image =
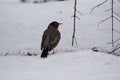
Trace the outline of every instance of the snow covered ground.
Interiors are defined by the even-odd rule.
[[[113,55],[109,55],[104,53],[100,53],[94,52],[90,50],[82,50],[84,51],[79,51],[67,53],[63,53],[51,55],[49,55],[49,57],[45,59],[40,59],[40,57],[38,56],[32,57],[34,56],[9,56],[3,57],[5,56],[0,56],[0,79],[3,80],[120,80],[120,57],[117,57]]]
[[[77,14],[81,19],[82,20],[77,20],[76,35],[78,45],[77,45],[73,47],[71,46],[73,23],[73,6],[74,0],[70,0],[58,2],[53,2],[37,4],[29,3],[20,3],[19,0],[0,0],[0,56],[0,80],[10,80],[8,79],[15,80],[120,80],[120,57],[116,57],[116,56],[103,53],[103,51],[110,51],[111,49],[111,44],[106,44],[111,42],[111,22],[109,19],[107,22],[100,24],[100,27],[97,27],[97,23],[111,14],[107,13],[109,12],[105,13],[104,10],[108,9],[110,5],[109,2],[93,11],[93,15],[90,15],[90,10],[100,2],[102,1],[100,0],[78,0],[78,4],[77,9],[84,15]],[[55,21],[62,22],[63,24],[59,29],[61,33],[62,37],[60,42],[55,51],[56,54],[52,55],[49,55],[48,58],[44,59],[40,59],[39,55],[41,54],[40,47],[41,39],[43,31],[45,30],[50,22]],[[98,47],[102,52],[94,52],[90,49],[94,47]],[[37,56],[25,56],[27,53],[38,54]],[[117,11],[119,12],[120,11],[117,4],[117,6],[115,6]],[[115,38],[119,37],[119,34],[116,34]],[[115,26],[119,26],[119,22],[118,24],[117,21]],[[119,30],[120,27],[115,27]],[[3,55],[7,55],[8,56],[3,56]]]

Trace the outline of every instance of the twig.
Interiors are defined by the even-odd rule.
[[[76,37],[75,38],[76,45],[78,45]]]
[[[120,31],[119,31],[115,29],[113,29],[115,32],[120,33]]]
[[[71,19],[73,17],[79,19],[77,20],[81,20],[78,16],[74,15],[72,17],[71,15]]]
[[[111,18],[111,16],[99,22],[97,25],[98,26],[102,23]]]
[[[75,0],[74,7],[74,13],[73,18],[74,16],[73,22],[74,20],[73,26],[73,30],[72,41],[72,45],[73,47],[75,38],[76,26],[76,13],[77,7],[76,9],[77,4],[77,0]]]
[[[109,9],[108,9],[103,12],[106,12],[113,10],[111,9],[113,8]]]
[[[79,20],[82,20],[77,16],[75,17]]]
[[[115,43],[120,40],[120,38],[116,39],[113,43]]]
[[[83,15],[80,11],[76,9],[77,13],[78,12],[82,17]]]
[[[73,16],[75,15],[71,16],[71,18],[75,17]]]
[[[113,42],[114,43],[120,40],[120,38],[117,39]],[[110,43],[106,43],[108,44],[112,44],[112,42],[108,42]]]
[[[91,16],[93,11],[93,10],[107,2],[109,0],[106,0],[104,1],[91,9],[90,14]]]
[[[3,56],[7,56],[9,54],[9,50],[8,52]]]
[[[116,48],[120,46],[120,44],[118,44],[114,47]]]
[[[118,47],[114,49],[110,52],[107,54],[110,54],[118,50],[119,48],[120,50],[120,47]]]
[[[117,15],[119,18],[120,16],[117,12],[116,12],[114,11],[113,13]]]
[[[112,17],[117,20],[119,23],[120,21],[120,20],[114,16]]]
[[[116,0],[119,2],[120,4],[120,0]]]
[[[113,28],[114,30],[114,19],[113,21],[114,16],[113,11],[114,11],[114,7],[113,2],[114,4],[113,0],[111,0],[111,9],[112,7],[111,12],[111,16],[112,20],[111,18],[112,24],[112,46],[114,49],[114,33]],[[114,55],[114,52],[113,53]]]

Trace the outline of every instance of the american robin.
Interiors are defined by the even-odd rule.
[[[41,46],[42,53],[41,56],[42,58],[46,58],[48,54],[48,52],[54,49],[58,44],[60,40],[61,36],[61,35],[58,29],[58,26],[62,24],[63,23],[59,23],[55,21],[54,21],[48,25],[48,27],[44,32],[42,37]]]

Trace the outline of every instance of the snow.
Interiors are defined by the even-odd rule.
[[[26,51],[26,52],[31,49],[35,51],[36,50],[38,51],[40,47],[41,37],[43,32],[47,27],[50,22],[55,21],[62,22],[63,24],[59,29],[61,33],[62,37],[59,46],[55,49],[60,50],[62,50],[64,45],[64,50],[71,48],[71,44],[73,28],[73,17],[72,19],[73,13],[73,4],[74,2],[72,0],[56,2],[51,2],[38,4],[28,3],[21,3],[17,0],[1,0],[0,7],[0,47],[1,51],[0,49],[1,54],[4,50],[5,53],[9,51],[10,52],[15,53],[21,51]],[[107,6],[103,6],[102,6],[94,11],[92,15],[90,15],[90,12],[91,8],[98,4],[101,0],[99,1],[94,0],[90,1],[78,1],[79,5],[77,7],[79,11],[84,15],[82,16],[77,13],[77,14],[81,19],[82,20],[77,20],[76,35],[76,37],[78,45],[74,46],[80,49],[90,49],[94,47],[98,47],[103,51],[101,52],[107,51],[111,51],[111,44],[107,44],[110,43],[111,43],[111,29],[110,20],[109,20],[104,23],[100,24],[100,27],[97,27],[97,23],[103,19],[107,17],[108,17],[109,13],[105,13],[103,7],[105,7],[107,10],[109,7],[109,2]],[[115,39],[116,39],[120,36],[117,33]],[[86,4],[90,5],[88,6],[84,5]],[[118,27],[118,25],[120,24],[116,23]],[[119,30],[119,26],[117,29]],[[120,42],[116,43],[117,44]],[[94,6],[93,4],[94,2]]]
[[[84,51],[79,51],[67,53],[62,53],[51,55],[49,55],[49,57],[45,59],[40,59],[40,57],[38,56],[32,57],[34,56],[9,56],[3,57],[5,56],[0,56],[0,76],[1,80],[10,80],[8,79],[15,80],[53,80],[81,80],[79,79],[86,80],[119,80],[120,78],[120,67],[119,69],[120,63],[120,57],[112,56],[114,55],[109,55],[105,53],[100,53],[94,52],[90,50],[82,50]]]
[[[58,2],[58,1],[51,2],[38,4],[28,3],[20,3],[19,0],[0,0],[0,80],[10,80],[8,79],[15,80],[120,80],[120,57],[104,53],[104,52],[109,51],[111,51],[111,44],[107,44],[111,42],[111,24],[110,20],[109,20],[97,27],[97,23],[110,15],[110,13],[105,13],[104,10],[109,9],[109,2],[108,2],[95,10],[94,10],[92,15],[90,15],[90,11],[92,7],[96,6],[97,4],[101,2],[101,0],[90,0],[92,1],[86,0],[78,0],[78,5],[77,7],[79,11],[83,14],[83,16],[77,13],[81,20],[77,20],[76,35],[77,43],[79,44],[72,47],[71,44],[72,37],[73,21],[73,6],[74,0],[70,0]],[[59,44],[56,48],[55,50],[55,54],[50,54],[47,58],[43,59],[40,58],[40,52],[41,54],[40,47],[41,39],[43,31],[45,30],[50,22],[55,21],[55,20],[63,23],[63,25],[59,27],[62,37]],[[94,52],[91,50],[94,46],[95,47],[99,48],[100,52]],[[37,56],[26,56],[27,53],[37,54]],[[120,11],[117,4],[116,9],[117,13],[118,12]],[[118,35],[117,32],[115,38],[119,37],[119,33]],[[114,26],[119,26],[119,23],[115,22],[117,24]],[[119,30],[120,27],[115,27]]]

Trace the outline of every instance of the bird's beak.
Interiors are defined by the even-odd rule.
[[[59,23],[59,25],[62,25],[64,23]]]

